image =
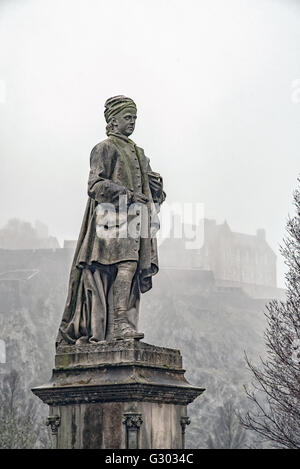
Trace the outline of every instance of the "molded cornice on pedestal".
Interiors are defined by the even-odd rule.
[[[60,405],[101,402],[148,401],[186,405],[191,402],[204,391],[204,389],[192,386],[185,380],[180,352],[177,350],[154,346],[132,339],[121,341],[76,347],[68,346],[59,349],[55,361],[56,365],[50,383],[32,390],[40,398],[49,405]]]
[[[204,392],[204,388],[177,386],[164,385],[155,384],[138,383],[124,384],[117,383],[114,385],[84,386],[64,387],[45,387],[33,388],[32,392],[44,402],[51,406],[54,405],[62,405],[86,403],[109,402],[118,402],[139,401],[176,404],[182,405],[186,405],[190,403],[197,397]]]

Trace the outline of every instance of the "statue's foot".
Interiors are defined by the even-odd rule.
[[[127,332],[123,335],[122,339],[131,338],[133,338],[137,340],[140,340],[144,338],[144,333],[133,330]],[[121,339],[116,339],[119,340]]]
[[[134,330],[126,330],[128,331],[117,332],[114,337],[116,341],[117,340],[122,340],[132,338],[138,340],[140,340],[144,338],[144,334],[140,332],[138,332]]]
[[[115,326],[115,331],[114,336],[115,340],[123,340],[129,338],[133,338],[137,340],[144,338],[144,334],[140,332],[138,332],[127,323],[128,322],[123,322],[118,323],[118,321]]]

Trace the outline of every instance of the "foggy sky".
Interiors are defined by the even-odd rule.
[[[16,217],[33,222],[38,218],[49,225],[51,234],[60,240],[77,238],[87,198],[86,187],[89,168],[89,154],[94,145],[105,138],[104,101],[111,96],[123,93],[133,98],[139,107],[136,130],[132,137],[151,159],[152,168],[163,175],[169,202],[204,202],[205,216],[223,222],[225,218],[233,230],[253,234],[261,227],[266,228],[268,241],[277,254],[288,213],[293,213],[292,196],[299,170],[300,124],[300,46],[300,2],[287,0],[129,0],[0,0],[0,151],[1,163],[0,182],[1,200],[0,227],[10,218]],[[283,263],[279,257],[279,275],[282,283]]]

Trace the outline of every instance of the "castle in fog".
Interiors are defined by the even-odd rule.
[[[233,287],[241,288],[252,297],[268,297],[274,295],[277,289],[276,278],[276,256],[266,240],[265,230],[261,229],[257,230],[256,235],[233,232],[226,221],[218,225],[215,220],[203,219],[198,229],[201,239],[200,247],[194,247],[184,235],[184,228],[182,237],[177,238],[172,235],[161,244],[160,251],[160,268],[190,270],[200,270],[212,274],[218,287]]]
[[[256,235],[251,235],[233,232],[227,222],[218,225],[215,220],[204,219],[201,226],[196,228],[201,231],[201,242],[199,247],[187,245],[189,241],[184,235],[176,239],[172,234],[159,246],[159,261],[162,274],[167,271],[175,278],[179,276],[187,280],[200,290],[211,289],[229,291],[241,290],[252,298],[266,298],[281,297],[284,292],[276,287],[276,256],[266,240],[264,229],[257,230]],[[13,291],[13,297],[18,305],[18,292],[20,288],[29,288],[32,283],[41,285],[48,284],[50,277],[55,284],[59,278],[62,282],[67,279],[76,241],[70,240],[64,242],[64,246],[60,248],[56,239],[49,236],[45,229],[43,235],[34,250],[31,239],[31,248],[15,249],[3,249],[0,244],[0,292],[3,306],[9,298],[8,291]]]

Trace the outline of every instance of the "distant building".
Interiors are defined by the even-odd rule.
[[[66,249],[71,249],[75,251],[76,246],[77,244],[77,240],[64,240],[63,248]]]
[[[54,237],[49,235],[48,228],[45,224],[37,220],[33,227],[31,223],[16,219],[10,219],[4,227],[0,229],[0,249],[14,250],[37,249],[59,249],[60,247],[58,240]]]
[[[253,298],[284,298],[284,290],[276,288],[276,255],[267,243],[264,230],[257,230],[256,236],[233,232],[226,221],[218,226],[215,220],[204,219],[201,226],[184,226],[182,230],[183,236],[175,238],[174,233],[159,246],[159,264],[164,273],[160,278],[177,279],[179,283],[186,290],[190,289],[201,292],[205,295],[212,291],[219,293],[236,295],[241,290]],[[77,240],[64,240],[64,248],[46,249],[0,249],[0,295],[1,301],[0,312],[8,309],[8,303],[12,305],[12,298],[14,307],[22,304],[22,291],[29,291],[29,287],[36,288],[37,293],[44,290],[45,296],[48,288],[60,279],[67,286],[67,280]],[[196,231],[201,243],[191,243],[191,236]],[[40,227],[39,232],[46,236],[45,227]]]
[[[172,236],[164,241],[160,248],[160,264],[162,268],[185,269],[194,269],[212,272],[218,287],[241,287],[252,296],[264,297],[273,296],[276,290],[276,256],[266,240],[265,230],[259,229],[255,235],[233,232],[226,221],[218,226],[215,220],[204,219],[197,229],[202,241],[201,247],[189,248],[187,244],[190,240],[185,235],[185,231],[183,228],[183,237],[177,239]],[[196,226],[189,233],[196,232]]]

